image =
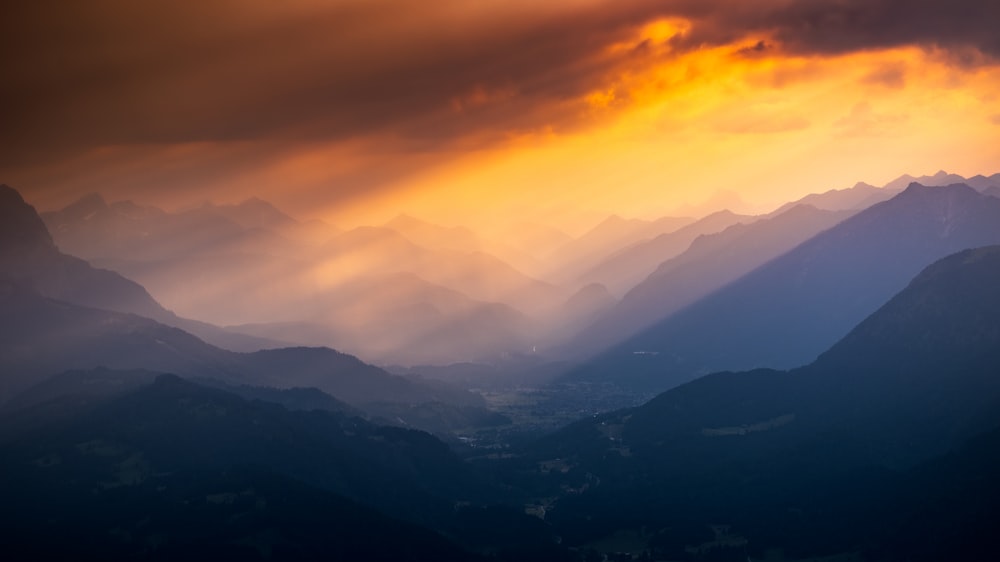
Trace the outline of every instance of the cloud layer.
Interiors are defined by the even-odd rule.
[[[245,140],[272,137],[336,139],[376,131],[395,131],[417,141],[434,142],[463,135],[567,123],[577,116],[564,103],[581,97],[642,52],[608,55],[605,46],[633,38],[639,26],[656,18],[681,17],[693,22],[689,32],[673,41],[678,50],[723,44],[755,35],[776,43],[788,53],[837,53],[910,44],[943,49],[964,61],[991,61],[1000,54],[1000,4],[987,0],[934,1],[922,0],[715,1],[569,1],[538,9],[537,3],[447,0],[417,5],[407,0],[316,2],[187,2],[108,0],[75,3],[45,2],[22,3],[4,18],[2,37],[8,87],[0,90],[5,126],[0,138],[5,149],[19,147],[29,152],[123,143]]]
[[[7,7],[0,23],[0,48],[5,85],[0,93],[0,182],[25,177],[44,187],[67,183],[66,178],[85,176],[91,189],[99,189],[102,181],[132,182],[144,168],[146,189],[159,190],[172,186],[240,183],[254,163],[281,160],[274,173],[310,164],[344,180],[329,188],[330,197],[356,197],[436,162],[436,154],[478,150],[523,135],[572,132],[592,127],[632,101],[618,86],[689,53],[731,46],[733,57],[823,57],[915,45],[954,66],[996,65],[1000,57],[1000,4],[992,0],[757,0],[562,0],[544,3],[526,0],[440,0],[423,4],[409,0],[208,0],[201,2],[98,0],[75,2],[39,0]],[[709,124],[720,132],[782,132],[802,129],[814,119],[765,111]],[[894,90],[907,86],[906,65],[890,64],[866,76],[865,83]],[[776,84],[789,72],[808,77],[809,68],[773,71]],[[365,167],[366,156],[382,162]],[[650,25],[668,21],[665,30]]]

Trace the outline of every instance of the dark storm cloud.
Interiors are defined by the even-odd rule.
[[[490,135],[548,125],[571,124],[579,115],[563,103],[601,85],[601,80],[628,61],[607,56],[604,46],[633,37],[637,26],[656,17],[677,16],[692,20],[692,31],[675,46],[682,50],[749,38],[768,50],[774,40],[785,52],[838,53],[908,44],[945,49],[964,62],[1000,57],[1000,1],[861,0],[763,1],[626,0],[567,4],[446,0],[428,3],[400,0],[313,2],[220,1],[194,2],[113,0],[68,2],[40,0],[6,8],[0,28],[4,85],[0,90],[0,166],[44,160],[54,155],[102,145],[267,139],[278,142],[333,140],[386,130],[420,148],[475,133],[488,140]],[[648,57],[650,51],[639,44],[623,57]]]
[[[792,51],[830,54],[903,45],[918,45],[958,51],[975,50],[994,58],[1000,56],[1000,35],[996,31],[1000,22],[1000,4],[994,0],[804,0],[776,2],[749,2],[720,11],[709,21],[703,36],[706,40],[716,41],[747,31],[773,30],[775,38]]]

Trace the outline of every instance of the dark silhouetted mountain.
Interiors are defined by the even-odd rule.
[[[51,376],[19,393],[5,403],[0,404],[0,442],[35,428],[67,420],[93,409],[109,401],[152,383],[161,373],[139,369],[125,371],[98,367],[88,370],[74,370]]]
[[[232,394],[202,387],[166,374],[149,385],[92,410],[66,424],[57,424],[4,445],[2,452],[5,474],[3,520],[12,524],[16,513],[33,538],[48,528],[72,530],[74,525],[94,526],[99,533],[81,546],[114,545],[143,553],[150,546],[130,535],[163,532],[161,546],[193,549],[203,542],[223,546],[230,541],[250,541],[251,547],[266,534],[266,548],[322,545],[336,552],[335,544],[326,544],[328,527],[336,533],[343,525],[369,539],[387,526],[413,535],[419,544],[437,545],[441,553],[461,554],[433,535],[389,520],[331,495],[336,494],[409,520],[442,527],[453,517],[455,500],[479,500],[486,490],[473,475],[441,442],[421,432],[375,426],[362,420],[318,411],[296,413],[266,402],[248,402]],[[297,530],[290,521],[302,523],[308,518],[294,516],[294,505],[310,514],[332,516],[320,529],[311,524]],[[281,540],[265,533],[268,524],[278,526]],[[32,462],[38,455],[57,460],[43,466]],[[338,520],[346,516],[359,516],[354,527]],[[192,516],[200,525],[184,524],[182,514]],[[226,535],[227,542],[212,537],[209,530]],[[115,525],[123,525],[122,533],[107,535]],[[133,514],[139,511],[147,518],[144,526]],[[346,541],[355,550],[364,545]],[[37,493],[49,499],[39,504]],[[377,554],[381,547],[367,545]]]
[[[982,192],[985,194],[993,197],[1000,198],[1000,186],[994,186],[986,189]]]
[[[251,467],[222,471],[182,471],[158,476],[126,488],[96,491],[87,497],[79,482],[57,482],[48,490],[40,490],[34,480],[27,486],[13,490],[4,484],[3,524],[8,531],[0,541],[5,552],[38,559],[166,560],[371,560],[375,561],[480,560],[432,531],[388,517],[335,494],[271,472]],[[39,509],[28,495],[48,498],[44,509]]]
[[[20,285],[8,281],[0,283],[0,308],[4,313],[0,321],[0,360],[4,400],[47,376],[69,370],[84,370],[102,366],[119,369],[148,369],[153,371],[188,373],[202,369],[213,374],[228,372],[221,360],[230,353],[214,347],[183,331],[140,316],[90,308],[50,299]]]
[[[805,205],[798,205],[771,217],[748,224],[737,224],[717,233],[698,236],[685,252],[663,263],[643,281],[627,293],[618,305],[586,329],[570,347],[577,356],[593,355],[619,342],[733,281],[850,216],[851,211],[824,211]]]
[[[314,387],[277,388],[271,387],[227,384],[214,379],[197,379],[196,383],[206,387],[215,388],[229,392],[249,401],[256,400],[278,404],[290,411],[308,411],[317,410],[350,416],[365,417],[364,412]]]
[[[361,405],[374,402],[399,402],[403,403],[444,402],[462,405],[485,405],[480,396],[451,386],[426,384],[416,380],[392,375],[382,370],[362,362],[356,358],[327,348],[303,348],[267,349],[247,354],[237,354],[240,361],[246,365],[241,371],[249,374],[247,383],[283,388],[296,387],[315,387],[353,405]]]
[[[761,367],[787,368],[808,363],[903,287],[920,269],[951,252],[1000,242],[1000,200],[980,194],[967,186],[927,187],[915,183],[891,200],[872,206],[628,340],[571,375],[579,378],[610,381],[662,390],[712,371]]]
[[[651,239],[635,243],[618,251],[588,271],[581,275],[580,280],[587,283],[600,283],[606,286],[612,294],[624,294],[654,271],[659,264],[676,256],[686,250],[695,239],[702,235],[719,232],[730,226],[741,222],[750,223],[754,218],[735,214],[728,211],[719,211],[672,232],[661,234]]]
[[[459,406],[443,402],[427,402],[419,404],[383,403],[366,405],[366,410],[371,416],[372,420],[380,425],[395,426],[425,431],[449,442],[457,441],[454,433],[472,430],[502,426],[508,426],[513,422],[510,418],[481,406]]]
[[[788,372],[767,370],[709,375],[661,394],[643,406],[583,420],[539,442],[523,463],[560,466],[554,484],[564,491],[547,518],[572,545],[621,529],[695,529],[724,522],[744,537],[755,558],[768,548],[784,548],[791,559],[879,548],[906,539],[944,549],[937,536],[907,536],[914,526],[929,529],[936,521],[947,522],[945,533],[970,538],[981,548],[993,535],[973,536],[983,521],[967,530],[961,526],[989,513],[988,528],[995,529],[999,521],[978,495],[981,491],[996,497],[997,486],[978,481],[1000,457],[995,435],[941,462],[932,460],[1000,426],[1000,254],[1000,245],[954,253],[923,270],[912,282],[810,365]],[[696,532],[686,530],[679,546],[698,544]],[[969,545],[951,544],[958,552]]]
[[[416,403],[441,401],[463,405],[483,405],[480,397],[460,390],[431,385],[389,374],[354,357],[324,348],[293,348],[246,353],[235,353],[212,346],[181,330],[138,316],[84,307],[50,299],[10,282],[0,283],[0,310],[4,311],[0,326],[0,395],[5,400],[53,374],[71,370],[86,370],[101,366],[121,370],[138,369],[215,379],[238,385],[263,385],[281,388],[315,387],[355,406],[370,402],[395,402]]]
[[[194,332],[218,345],[233,349],[248,350],[271,346],[273,342],[228,332],[215,326],[178,317],[158,304],[142,286],[111,271],[91,267],[86,261],[60,253],[33,207],[24,202],[16,190],[4,185],[0,189],[0,214],[3,218],[3,229],[0,233],[0,278],[31,288],[41,294],[56,299],[85,306],[141,315]],[[102,205],[103,201],[97,196],[88,196],[69,209],[70,214],[82,214]]]
[[[579,237],[568,242],[551,253],[546,259],[549,269],[548,278],[562,284],[576,282],[580,276],[616,252],[628,246],[666,233],[673,232],[693,222],[694,218],[663,217],[652,222],[638,219],[625,219],[616,215],[612,215]]]
[[[942,458],[934,460],[883,483],[883,490],[890,490],[889,494],[876,492],[867,504],[859,501],[861,509],[868,508],[876,517],[870,517],[874,528],[885,529],[872,541],[873,545],[866,553],[872,559],[920,561],[955,560],[985,560],[994,557],[996,546],[992,539],[1000,527],[996,507],[1000,502],[1000,487],[994,475],[1000,471],[1000,430],[995,430],[972,440],[960,449]]]

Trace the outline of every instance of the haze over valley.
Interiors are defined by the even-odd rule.
[[[400,0],[268,3],[215,0],[196,4],[105,0],[65,6],[25,3],[0,19],[7,86],[0,95],[0,540],[3,559],[200,560],[722,561],[819,562],[985,560],[994,558],[1000,525],[1000,135],[1000,10],[991,2],[646,2],[442,2],[419,7]]]

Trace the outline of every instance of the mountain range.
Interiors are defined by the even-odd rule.
[[[737,279],[850,216],[851,211],[826,211],[804,204],[799,204],[748,224],[738,223],[720,232],[698,236],[683,253],[659,264],[656,270],[626,293],[618,304],[585,328],[571,345],[576,355],[585,354],[585,350],[601,350],[628,338],[641,330]]]
[[[952,252],[1000,242],[1000,199],[986,196],[963,184],[939,187],[914,184],[891,199],[864,210],[639,333],[567,375],[575,379],[615,381],[625,385],[663,390],[712,371],[761,367],[788,368],[806,364],[881,305],[926,265]]]
[[[730,557],[764,557],[768,550],[783,549],[790,558],[841,555],[857,551],[873,559],[934,559],[934,555],[964,559],[991,550],[989,534],[1000,522],[988,507],[1000,496],[988,473],[999,466],[997,431],[1000,423],[1000,297],[995,288],[1000,279],[1000,245],[954,253],[926,268],[901,291],[808,366],[789,371],[760,370],[716,373],[667,391],[642,406],[585,419],[533,444],[527,458],[510,461],[523,470],[529,465],[562,467],[548,472],[563,492],[545,516],[572,544],[632,528],[660,557],[691,556],[691,544],[730,550]],[[936,531],[926,535],[913,532],[913,526]],[[663,531],[638,533],[638,525]],[[712,534],[710,525],[726,525]]]
[[[550,265],[587,264],[565,285],[529,277],[488,252],[491,243],[469,229],[439,227],[404,215],[383,226],[339,231],[300,223],[260,200],[172,213],[89,197],[43,220],[13,189],[0,186],[0,511],[0,548],[29,557],[125,559],[622,560],[900,560],[989,559],[998,531],[1000,451],[1000,199],[991,196],[993,177],[978,176],[963,184],[909,185],[897,192],[865,185],[811,196],[769,215],[749,218],[723,213],[701,220],[611,221],[589,234],[600,250],[584,257],[559,232],[533,231],[548,244],[528,257],[564,254]],[[160,265],[199,288],[198,268],[216,262],[220,284],[230,258],[259,247],[239,268],[301,278],[266,287],[310,289],[283,302],[300,304],[280,320],[223,328],[180,318],[159,304],[141,284],[60,251],[59,236],[122,253],[101,259],[142,262],[141,229],[160,221]],[[461,387],[413,375],[421,370],[397,366],[395,374],[328,347],[273,347],[284,339],[339,339],[389,357],[500,356],[495,363],[434,367],[441,373],[480,373]],[[625,332],[639,331],[543,390],[524,372],[557,370],[533,342],[562,343],[573,327],[580,354],[597,350]],[[630,255],[647,270],[619,303],[604,283],[579,284],[584,272]],[[596,413],[565,388],[607,395],[615,385],[659,394],[637,407]],[[524,418],[558,402],[577,421],[541,436]],[[264,289],[260,279],[233,277],[222,286],[246,297]],[[521,371],[482,394],[469,389],[514,367]],[[332,233],[323,245],[306,244],[302,228]],[[194,331],[241,344],[227,350]]]

